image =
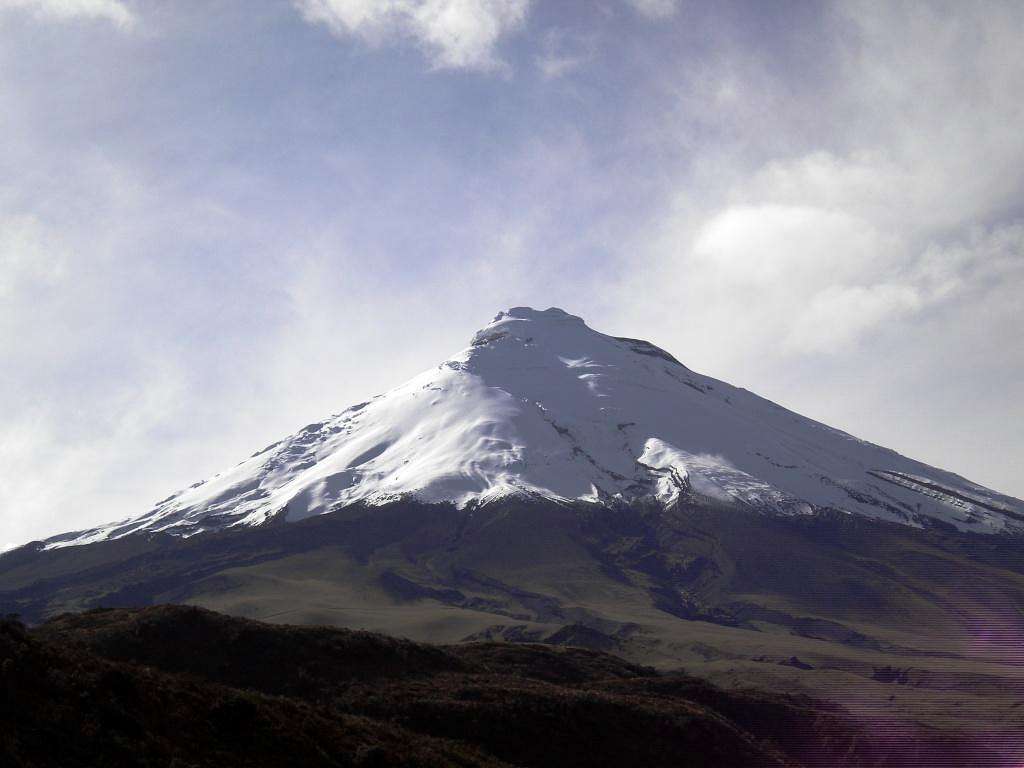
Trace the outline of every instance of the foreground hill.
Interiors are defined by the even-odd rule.
[[[62,616],[30,631],[11,619],[0,624],[0,674],[5,695],[0,701],[0,763],[15,766],[191,765],[204,766],[264,765],[661,766],[1010,766],[1005,757],[965,735],[910,726],[887,730],[859,720],[846,711],[807,698],[720,689],[681,674],[661,674],[594,650],[562,647],[481,643],[436,648],[367,633],[317,627],[284,627],[231,618],[196,608],[164,606],[138,611],[114,610]]]

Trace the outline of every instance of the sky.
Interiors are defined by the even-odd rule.
[[[1024,497],[1024,8],[1017,0],[892,3],[630,0],[0,0],[0,548],[145,512],[159,499],[227,467],[282,436],[396,385],[456,352],[502,308],[560,306],[604,333],[649,339],[700,372],[743,386],[798,412],[1012,495]]]

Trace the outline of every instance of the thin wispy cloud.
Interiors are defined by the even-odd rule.
[[[79,20],[101,20],[113,23],[117,27],[128,29],[135,25],[136,18],[130,7],[120,0],[0,0],[0,12],[9,11],[26,12],[39,21],[60,22],[67,22]]]
[[[674,15],[678,9],[678,4],[677,0],[627,0],[628,4],[643,16],[652,19],[666,19]]]
[[[295,0],[296,7],[308,21],[325,25],[338,37],[353,37],[375,46],[394,41],[411,41],[421,48],[434,68],[491,71],[502,69],[504,64],[497,49],[502,38],[522,28],[527,17],[531,0]]]
[[[53,284],[61,280],[65,272],[66,255],[55,233],[50,232],[32,215],[11,215],[0,219],[0,298],[12,299],[33,292],[41,286]]]
[[[537,67],[543,78],[550,80],[565,77],[583,69],[597,54],[598,42],[594,35],[581,35],[565,29],[551,29],[543,36],[540,46],[540,51],[536,59]]]

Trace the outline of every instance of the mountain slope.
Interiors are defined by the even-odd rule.
[[[395,389],[305,429],[204,482],[169,497],[140,518],[52,538],[45,545],[57,548],[149,531],[188,536],[234,526],[260,525],[280,515],[291,522],[359,502],[376,506],[404,498],[476,506],[510,494],[607,505],[640,501],[673,504],[679,497],[778,514],[810,514],[828,508],[915,526],[947,524],[964,531],[1019,534],[1024,531],[1024,503],[798,415],[751,393],[691,371],[666,352],[644,341],[606,336],[587,327],[581,319],[557,309],[512,308],[475,334],[466,350]]]

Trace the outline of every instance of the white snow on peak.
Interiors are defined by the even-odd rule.
[[[280,514],[293,521],[360,502],[376,506],[409,496],[428,502],[487,503],[514,493],[606,504],[645,498],[671,504],[683,499],[788,514],[806,514],[823,507],[919,526],[934,520],[977,532],[1024,532],[1024,503],[807,419],[744,390],[693,372],[650,342],[601,334],[564,310],[517,307],[500,313],[455,356],[392,390],[288,437],[224,472],[164,500],[142,517],[48,540],[47,547],[67,546],[151,530],[186,536],[236,525],[256,525]]]

